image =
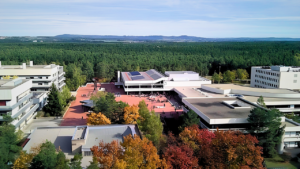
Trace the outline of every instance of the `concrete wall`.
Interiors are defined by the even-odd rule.
[[[300,72],[281,72],[280,77],[279,88],[294,89],[300,89]],[[293,82],[296,81],[296,83]]]
[[[201,87],[202,84],[211,84],[211,81],[164,81],[164,86],[167,87],[174,87],[189,86],[197,86]]]
[[[77,139],[79,140],[74,140],[70,141],[72,142],[72,153],[74,154],[82,152],[81,151],[82,145],[86,144],[85,143],[85,140],[83,139]]]
[[[199,74],[189,74],[185,73],[187,74],[170,74],[169,76],[169,80],[172,80],[173,78],[178,79],[194,80],[199,80]]]

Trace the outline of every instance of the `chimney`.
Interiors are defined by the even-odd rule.
[[[120,71],[117,72],[117,78],[119,84],[120,81]]]
[[[26,63],[23,63],[23,64],[22,68],[25,69],[26,69]]]
[[[30,67],[34,66],[33,65],[33,61],[30,61]]]

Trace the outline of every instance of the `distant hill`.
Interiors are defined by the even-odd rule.
[[[92,40],[103,40],[124,41],[154,41],[185,42],[222,42],[227,41],[239,42],[260,41],[300,41],[300,38],[277,38],[273,37],[261,38],[249,38],[245,37],[237,38],[209,38],[190,36],[184,36],[186,35],[180,36],[163,36],[159,35],[149,36],[125,36],[105,35],[82,35],[62,34],[64,35],[59,35],[55,36],[55,38],[60,39],[71,39]]]
[[[273,37],[259,38],[250,38],[246,37],[234,38],[209,38],[181,35],[183,36],[163,36],[159,35],[145,36],[127,36],[105,35],[80,35],[66,34],[61,35],[53,36],[39,36],[35,37],[25,36],[20,36],[16,37],[16,36],[9,37],[1,36],[0,39],[0,43],[11,42],[38,42],[36,43],[43,42],[126,42],[137,42],[135,43],[142,42],[244,42],[267,41],[300,41],[300,38],[277,38]]]

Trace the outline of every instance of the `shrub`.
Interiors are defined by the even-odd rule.
[[[69,102],[76,100],[76,97],[75,96],[71,96],[69,99]]]
[[[50,115],[51,114],[47,113],[46,112],[45,117],[50,117]]]

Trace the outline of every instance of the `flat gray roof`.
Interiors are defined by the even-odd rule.
[[[200,99],[202,98],[196,99],[190,99],[186,98],[188,99],[183,99],[185,100],[191,104],[201,112],[211,119],[233,118],[248,118],[249,113],[250,115],[250,110],[252,110],[252,108],[237,108],[235,109],[231,108],[223,103],[221,102],[226,101],[235,101],[239,99],[233,98],[206,98]]]
[[[298,99],[294,98],[277,98],[263,97],[264,101],[267,102],[281,102],[279,101],[283,102],[292,101],[298,101],[299,103],[300,99],[296,98]],[[257,101],[259,97],[253,96],[244,96],[243,99],[244,99],[251,102],[257,102]]]
[[[199,74],[193,71],[165,71],[165,74]]]
[[[42,127],[38,128],[32,132],[28,138],[30,139],[23,149],[24,150],[28,152],[30,151],[31,147],[33,147],[45,142],[47,140],[53,143],[55,143],[54,144],[56,148],[60,148],[63,152],[68,154],[72,153],[72,149],[71,140],[76,128],[75,126],[70,126],[66,127]]]
[[[16,79],[1,79],[0,82],[0,91],[1,89],[3,90],[8,89],[12,89],[21,85],[29,81],[31,79],[17,79],[21,81],[21,83],[16,83],[16,85],[6,86],[2,86],[5,84],[9,82],[16,81]]]
[[[109,143],[115,140],[119,142],[123,142],[123,137],[128,135],[131,134],[132,136],[132,131],[130,127],[130,126],[134,128],[135,128],[135,125],[105,125],[96,127],[92,126],[89,126],[85,145],[82,146],[82,148],[90,148],[94,146],[94,145],[98,145],[100,141],[102,141],[106,143]]]
[[[230,84],[205,84],[202,86],[205,86],[218,89],[225,90],[231,89],[236,90],[252,91],[255,92],[269,93],[278,94],[300,94],[291,90],[285,89],[269,89],[259,88],[247,87],[238,85]]]
[[[26,69],[51,69],[60,65],[54,65],[54,67],[51,67],[51,65],[34,65],[32,66],[26,65]],[[2,69],[23,69],[22,66],[23,65],[3,65],[0,67],[0,71]]]

